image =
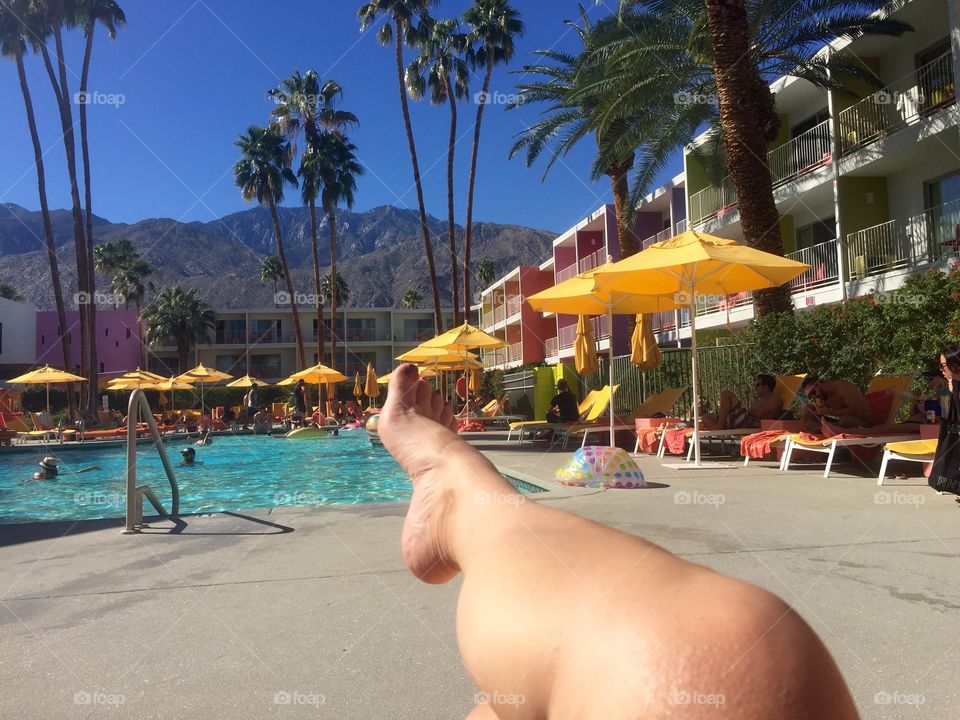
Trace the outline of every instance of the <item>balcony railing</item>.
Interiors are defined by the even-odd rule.
[[[829,166],[832,160],[832,148],[831,121],[827,120],[769,152],[767,157],[772,183],[775,188],[789,183],[822,167]],[[710,186],[690,196],[690,209],[689,216],[692,222],[697,223],[710,218],[723,216],[734,209],[737,203],[737,197],[730,175],[721,180],[720,186]]]
[[[928,210],[910,218],[890,221],[848,235],[847,246],[848,267],[851,279],[857,279],[897,269],[939,262],[945,258],[957,256],[960,245],[960,199]]]
[[[955,104],[956,94],[951,52],[947,52],[909,75],[891,83],[881,90],[840,112],[838,117],[841,149],[841,154],[848,154],[866,146],[899,129]]]
[[[218,332],[215,335],[214,343],[220,345],[244,345],[248,342],[247,337],[247,333],[243,332],[240,333]]]
[[[506,317],[510,317],[520,312],[522,305],[522,298],[518,295],[511,295],[507,297],[506,304]]]
[[[507,352],[508,362],[522,362],[523,358],[523,350],[522,343],[514,343],[507,346]]]
[[[576,330],[576,325],[570,325],[559,329],[558,336],[558,345],[561,350],[573,347],[575,342]]]
[[[575,276],[578,272],[578,268],[576,262],[574,264],[564,268],[564,269],[556,271],[555,276],[557,284]]]
[[[603,315],[591,319],[592,330],[594,338],[597,340],[610,337],[610,324],[607,316]]]
[[[505,316],[504,306],[499,305],[494,308],[494,323],[504,320]]]
[[[676,330],[676,315],[674,311],[665,311],[663,312],[653,313],[651,317],[652,321],[652,328],[654,332],[662,332]]]
[[[774,188],[786,184],[821,167],[829,166],[832,160],[832,143],[831,120],[826,120],[768,153],[768,164]]]
[[[606,262],[607,251],[605,246],[584,258],[579,261],[579,272],[582,273],[600,266]]]
[[[839,279],[839,269],[836,240],[832,240],[786,254],[787,258],[811,265],[810,269],[790,282],[791,291],[795,293],[804,292],[821,287],[838,283]]]
[[[544,353],[546,358],[555,357],[559,354],[558,337],[554,337],[552,338],[548,338],[544,343]]]
[[[293,343],[296,341],[294,331],[290,330],[279,331],[275,330],[269,330],[261,333],[251,332],[248,337],[251,344],[278,343]]]
[[[403,332],[396,335],[395,338],[395,342],[421,342],[433,338],[435,334],[432,329],[431,330],[411,331]]]
[[[489,326],[494,324],[494,315],[493,310],[489,312],[484,312],[482,315],[482,322],[484,326]]]

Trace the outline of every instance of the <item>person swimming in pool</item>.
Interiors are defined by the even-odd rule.
[[[182,459],[180,465],[195,466],[193,465],[204,464],[201,462],[196,462],[196,450],[192,447],[185,447],[180,452]]]
[[[62,475],[80,474],[100,469],[100,466],[95,465],[74,470],[60,471],[57,458],[50,456],[45,456],[39,464],[40,470],[34,473],[32,479],[25,481],[26,482],[44,480],[53,480]]]
[[[202,432],[200,437],[195,444],[199,446],[211,445],[213,441],[210,435],[210,428],[205,428]]]
[[[457,634],[464,665],[482,692],[469,720],[505,718],[648,718],[719,716],[750,720],[856,719],[858,714],[842,675],[819,637],[791,607],[769,592],[678,557],[647,540],[528,499],[507,482],[490,461],[458,435],[452,409],[411,364],[394,370],[379,421],[379,438],[412,479],[414,490],[399,543],[406,566],[421,581],[438,585],[464,573],[457,609]],[[689,704],[693,693],[724,703],[701,707]]]

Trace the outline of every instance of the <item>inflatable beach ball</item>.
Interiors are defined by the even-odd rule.
[[[375,433],[377,432],[378,425],[379,419],[379,414],[374,414],[369,417],[366,421],[365,426],[368,432]]]
[[[642,488],[646,486],[643,474],[632,458],[622,448],[603,446],[589,446],[577,450],[569,461],[555,473],[557,480],[564,485],[587,487],[620,488]]]

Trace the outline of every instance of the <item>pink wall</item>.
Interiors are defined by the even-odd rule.
[[[562,246],[554,248],[555,259],[554,263],[555,273],[563,270],[576,262],[576,252],[574,247],[570,246]]]
[[[112,311],[98,311],[96,317],[97,348],[99,372],[105,372],[133,370],[141,364],[139,336],[135,311],[116,310]],[[59,340],[57,313],[53,311],[38,311],[36,317],[37,362],[50,364],[57,367],[62,366],[62,355]],[[79,312],[67,311],[67,321],[70,328],[72,367],[67,369],[78,369],[80,365]]]
[[[635,233],[639,243],[641,243],[648,238],[659,233],[663,230],[663,218],[661,212],[638,212],[635,227]]]
[[[578,258],[583,259],[604,247],[604,235],[603,231],[581,231],[577,233]]]
[[[521,307],[521,320],[524,363],[543,362],[545,355],[543,343],[546,339],[555,335],[556,331],[555,321],[551,318],[546,320],[542,314],[533,310],[528,303],[524,302]],[[525,297],[553,286],[553,274],[548,271],[542,271],[537,267],[521,267],[520,274],[520,292]]]

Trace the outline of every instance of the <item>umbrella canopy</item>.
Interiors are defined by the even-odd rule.
[[[688,230],[678,236],[650,246],[641,252],[596,272],[594,278],[597,291],[611,293],[628,292],[633,288],[643,288],[644,292],[670,296],[679,305],[688,305],[690,315],[692,372],[694,404],[694,429],[695,467],[702,467],[699,438],[699,393],[697,373],[696,314],[697,295],[731,295],[742,292],[775,287],[788,282],[808,269],[809,265],[758,250],[732,241]]]
[[[289,379],[296,381],[302,379],[306,382],[311,383],[341,382],[347,380],[346,376],[333,368],[320,363],[300,371],[291,375]]]
[[[247,388],[254,387],[263,387],[268,386],[271,384],[248,375],[246,375],[225,385],[228,387]]]
[[[212,368],[208,368],[201,363],[201,364],[175,378],[179,381],[189,383],[201,382],[199,383],[218,382],[224,380],[232,380],[233,376]]]
[[[130,371],[110,380],[108,384],[116,383],[121,381],[126,382],[138,382],[142,383],[159,382],[163,382],[166,378],[158,374],[138,368],[134,371]]]
[[[364,392],[363,393],[364,388],[361,384],[359,376],[359,371],[356,371],[355,382],[353,392],[354,397],[359,398],[363,396]]]
[[[446,360],[454,360],[463,358],[463,352],[456,353],[447,348],[428,348],[421,345],[396,357],[395,359],[404,362],[418,363],[425,362],[440,362]]]
[[[365,393],[369,399],[376,398],[381,394],[377,383],[377,376],[372,363],[368,363],[365,386]]]
[[[592,332],[591,324],[585,315],[579,315],[578,320],[575,343],[575,364],[578,375],[587,376],[597,372],[599,366],[594,338]]]
[[[441,348],[468,349],[487,348],[492,349],[505,347],[506,343],[495,337],[486,333],[479,328],[468,323],[461,325],[421,344],[421,348]]]
[[[442,371],[479,370],[485,367],[482,361],[471,354],[463,357],[452,359],[446,359],[441,362],[434,363],[429,366],[437,370]]]
[[[47,412],[49,415],[50,409],[49,385],[53,384],[60,384],[74,382],[85,382],[86,378],[46,365],[44,366],[6,381],[11,384],[38,384],[46,386],[46,406]]]
[[[418,374],[420,378],[429,378],[436,377],[437,373],[429,366],[418,366]],[[392,371],[382,376],[378,376],[376,381],[378,385],[384,385],[388,384],[392,375]],[[357,381],[359,384],[359,375]],[[362,391],[359,395],[363,395]]]
[[[653,333],[650,315],[642,314],[636,316],[636,324],[631,339],[631,363],[643,371],[653,370],[663,362],[663,356],[657,344]]]

